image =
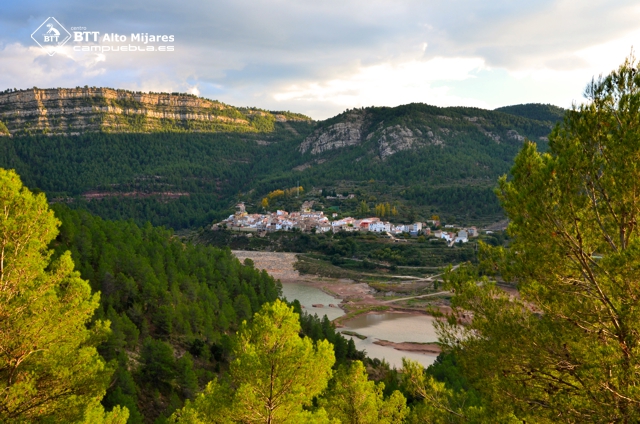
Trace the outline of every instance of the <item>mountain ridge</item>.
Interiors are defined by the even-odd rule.
[[[302,154],[309,152],[313,157],[328,151],[368,143],[371,151],[377,151],[378,156],[383,160],[400,151],[432,146],[444,147],[461,131],[477,131],[497,144],[513,141],[520,143],[527,137],[535,141],[546,141],[546,136],[553,127],[552,122],[534,120],[506,111],[495,112],[477,108],[455,107],[442,108],[421,103],[413,103],[392,108],[374,107],[348,110],[330,119],[318,122],[313,133],[305,138],[298,148]]]
[[[29,187],[42,190],[53,200],[89,210],[107,219],[133,219],[142,225],[147,221],[176,229],[200,227],[229,215],[237,202],[244,201],[252,212],[262,211],[262,199],[274,190],[304,186],[304,198],[289,200],[279,207],[294,210],[305,200],[315,201],[317,206],[347,214],[376,207],[381,201],[398,207],[400,221],[427,218],[434,214],[469,223],[491,223],[504,218],[493,190],[497,178],[508,172],[525,139],[533,140],[544,151],[554,122],[531,119],[521,115],[546,109],[546,105],[495,111],[464,107],[439,107],[418,103],[399,106],[350,109],[325,121],[314,121],[300,114],[235,107],[189,95],[141,93],[104,89],[102,98],[87,88],[74,91],[22,91],[24,109],[14,109],[16,93],[0,92],[0,114],[19,117],[31,110],[31,127],[17,120],[6,122],[12,137],[4,137],[0,147],[0,167],[16,169]],[[137,113],[144,109],[159,113],[210,114],[243,122],[215,120],[218,125],[201,130],[197,121],[187,119],[163,128],[163,119]],[[356,193],[356,199],[342,204],[319,195],[320,191]],[[68,121],[88,122],[88,126],[71,136],[64,123],[55,122],[62,115]],[[117,107],[123,110],[132,110],[131,114],[100,114],[99,107]],[[75,106],[89,108],[88,114],[75,113]],[[122,127],[106,125],[119,119],[125,119]],[[47,114],[61,103],[55,114]],[[138,127],[126,124],[131,118]]]
[[[149,132],[263,132],[272,131],[274,122],[301,121],[312,121],[309,117],[289,112],[270,112],[255,108],[237,108],[218,101],[183,93],[165,93],[139,92],[101,87],[52,88],[44,89],[35,88],[24,90],[6,90],[0,93],[0,121],[4,123],[11,135],[55,134],[76,135],[86,132],[109,132],[113,133],[136,132],[142,133]]]

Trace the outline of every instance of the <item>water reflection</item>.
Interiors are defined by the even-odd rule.
[[[425,343],[438,341],[433,325],[433,318],[425,315],[414,315],[398,313],[363,314],[348,322],[338,331],[350,330],[366,336],[365,341],[355,337],[345,336],[353,339],[358,350],[365,350],[370,358],[385,359],[392,367],[401,368],[403,356],[417,361],[425,367],[433,363],[437,355],[430,355],[418,353],[400,351],[388,346],[380,346],[372,343],[376,340],[386,340],[394,342],[416,342]],[[283,283],[283,296],[290,300],[297,299],[305,309],[307,313],[316,314],[320,317],[326,314],[330,320],[334,319],[345,314],[342,309],[329,307],[329,304],[339,304],[340,300],[329,295],[315,287],[294,283]],[[323,304],[321,308],[313,307],[312,304]]]
[[[426,354],[411,352],[400,351],[388,346],[381,346],[372,343],[377,339],[372,336],[364,340],[357,338],[344,335],[345,337],[353,339],[358,350],[365,350],[368,357],[373,358],[384,359],[388,362],[390,366],[398,369],[402,368],[402,357],[416,361],[426,368],[434,362],[437,357],[437,354]]]
[[[414,315],[399,313],[364,314],[345,323],[345,327],[340,330],[349,330],[368,337],[364,340],[352,336],[358,350],[366,350],[368,356],[374,358],[383,358],[393,367],[402,368],[402,358],[406,357],[417,361],[426,367],[434,362],[437,355],[400,351],[388,346],[380,346],[372,343],[376,340],[386,340],[399,343],[404,342],[416,342],[423,343],[436,342],[438,338],[433,325],[434,317],[423,315]]]
[[[394,342],[416,342],[423,343],[436,342],[438,338],[433,325],[434,318],[426,315],[415,315],[404,313],[377,313],[361,315],[345,323],[345,330],[351,330],[363,335]]]

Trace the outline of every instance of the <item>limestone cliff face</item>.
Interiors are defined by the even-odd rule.
[[[362,140],[363,131],[363,127],[365,123],[365,113],[350,113],[346,122],[340,122],[317,130],[303,141],[299,148],[302,153],[310,150],[311,154],[316,154],[335,149],[360,144]]]
[[[423,104],[410,104],[393,108],[381,107],[373,107],[349,110],[327,121],[318,123],[317,129],[300,144],[299,150],[302,154],[321,155],[325,152],[357,145],[384,161],[399,152],[424,148],[467,148],[465,144],[502,144],[518,146],[527,138],[543,140],[541,134],[547,134],[550,129],[549,124],[474,108],[457,107],[449,108],[440,108]]]
[[[282,122],[309,119],[301,115],[289,116],[252,109],[238,109],[222,103],[185,94],[151,93],[134,92],[107,88],[92,88],[86,87],[71,89],[33,89],[0,93],[0,122],[4,123],[11,135],[34,134],[75,134],[94,131],[115,132],[194,131],[200,132],[219,131],[240,131],[255,132],[265,129],[265,123]]]
[[[400,151],[412,149],[429,145],[445,145],[442,136],[435,134],[428,126],[424,132],[417,128],[412,129],[405,125],[385,125],[384,121],[374,126],[370,117],[365,110],[354,110],[348,112],[341,122],[319,128],[302,142],[299,148],[301,153],[309,152],[314,155],[327,151],[365,143],[371,144],[371,148],[383,160]]]

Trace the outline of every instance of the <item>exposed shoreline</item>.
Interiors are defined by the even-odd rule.
[[[285,252],[243,251],[231,251],[241,262],[246,258],[250,258],[257,269],[264,269],[275,278],[284,283],[295,283],[310,286],[318,289],[330,296],[336,298],[336,306],[345,311],[345,315],[334,320],[336,327],[341,327],[347,322],[363,313],[372,314],[384,312],[393,313],[405,313],[415,315],[427,315],[432,316],[432,314],[424,308],[412,308],[404,306],[395,306],[373,296],[371,287],[364,283],[357,283],[352,280],[321,277],[314,275],[301,275],[294,267],[298,254]],[[451,307],[442,305],[432,307],[438,312],[445,314],[451,312]]]
[[[402,351],[435,355],[441,354],[442,350],[441,346],[437,342],[427,343],[405,342],[398,343],[385,340],[377,340],[372,343],[374,344],[384,346],[392,347],[397,350]]]

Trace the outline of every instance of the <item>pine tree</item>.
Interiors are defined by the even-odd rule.
[[[109,323],[98,321],[86,328],[99,302],[99,294],[92,294],[88,283],[80,278],[68,252],[52,262],[48,245],[57,235],[59,222],[49,208],[44,194],[34,195],[24,187],[15,172],[0,169],[0,304],[0,422],[54,421],[59,422],[95,421],[126,422],[128,410],[119,408],[106,416],[99,403],[104,394],[112,371],[98,354],[95,346],[108,335]]]
[[[385,400],[383,395],[384,383],[376,383],[368,380],[368,376],[365,368],[361,361],[353,361],[350,366],[340,366],[324,397],[318,403],[325,408],[329,416],[333,419],[338,419],[344,424],[401,424],[409,411],[406,405],[406,398],[397,390],[393,392],[389,399]]]
[[[498,194],[510,221],[508,231],[513,239],[509,249],[484,247],[482,251],[484,273],[498,270],[505,281],[517,283],[520,297],[513,297],[467,267],[449,277],[449,286],[455,290],[453,305],[459,312],[473,315],[471,324],[462,328],[450,328],[443,335],[445,341],[456,349],[461,366],[497,409],[513,409],[518,417],[529,422],[638,422],[640,418],[640,279],[640,202],[640,166],[640,76],[637,62],[632,57],[608,76],[592,82],[587,88],[588,103],[568,112],[563,123],[549,135],[549,153],[540,154],[533,143],[527,142],[517,157],[509,181],[505,176],[500,180]]]
[[[300,338],[301,329],[298,316],[292,309],[279,300],[266,305],[255,315],[251,324],[244,322],[237,336],[229,376],[230,386],[218,381],[211,382],[205,391],[173,416],[174,422],[204,423],[209,422],[217,423],[236,422],[276,424],[280,423],[327,422],[326,414],[321,410],[314,413],[304,410],[303,406],[310,406],[313,398],[325,389],[332,374],[331,369],[335,361],[332,345],[325,340],[319,341],[314,345],[310,338]]]

